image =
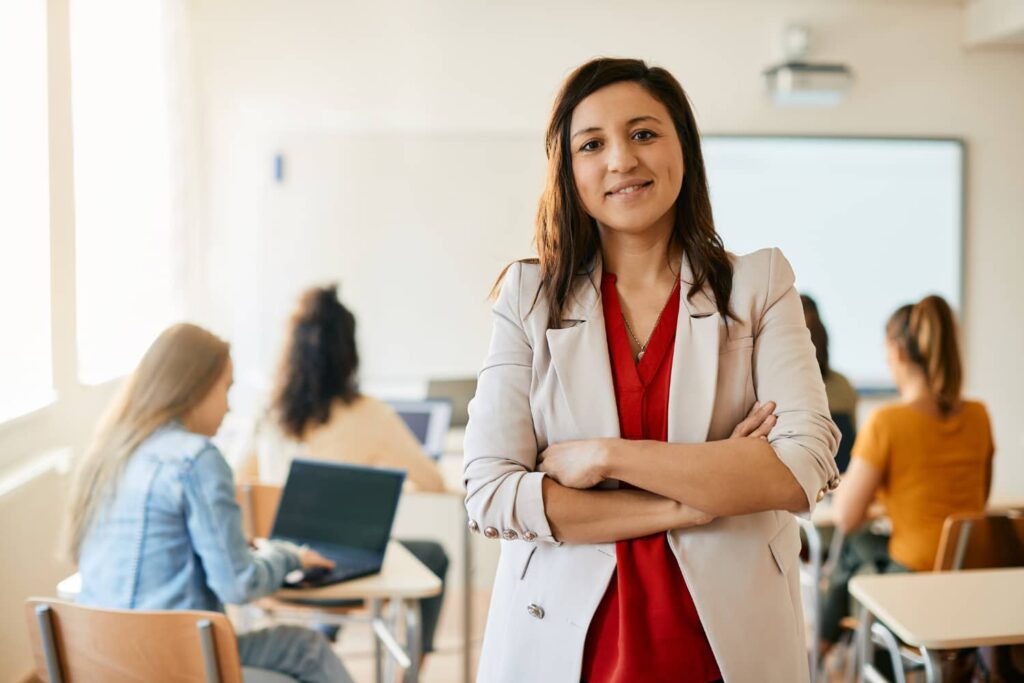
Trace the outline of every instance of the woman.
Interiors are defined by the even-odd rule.
[[[420,491],[444,492],[444,484],[437,466],[424,452],[415,437],[398,415],[385,403],[359,392],[357,378],[359,359],[356,343],[356,318],[338,299],[336,286],[309,289],[302,296],[291,318],[277,377],[269,418],[257,426],[258,478],[273,483],[283,483],[292,458],[300,451],[304,457],[340,462],[405,470],[409,481]],[[449,559],[442,546],[435,541],[407,540],[401,542],[444,582]],[[421,602],[423,625],[423,653],[432,652],[434,635],[444,597],[443,582],[442,593]],[[332,604],[350,606],[351,601]]]
[[[269,419],[259,425],[256,454],[258,465],[256,473],[261,480],[281,482],[285,479],[293,455],[300,452],[306,457],[364,465],[406,470],[408,479],[418,491],[444,492],[444,484],[438,467],[425,453],[415,436],[390,406],[359,391],[357,377],[359,363],[355,317],[338,299],[337,286],[309,288],[301,296],[291,316],[273,390]]]
[[[158,610],[224,610],[224,603],[243,604],[277,591],[290,571],[334,565],[314,551],[274,541],[252,550],[243,535],[231,469],[210,439],[217,431],[228,409],[227,394],[233,378],[228,344],[198,326],[180,323],[163,332],[144,355],[99,429],[94,442],[75,470],[68,519],[70,553],[76,559],[82,579],[81,603],[108,608]],[[237,635],[242,665],[277,671],[309,683],[351,681],[346,671],[322,636],[305,628],[279,626]]]
[[[786,511],[808,511],[838,480],[833,459],[837,439],[789,265],[777,249],[736,257],[726,252],[714,228],[697,128],[682,88],[668,72],[637,60],[597,59],[571,73],[556,100],[547,133],[548,177],[537,220],[538,259],[509,266],[497,297],[491,345],[470,410],[464,474],[471,528],[504,540],[480,662],[479,681],[727,681],[790,682],[808,680],[796,562],[800,544],[796,523]]]
[[[857,392],[846,377],[831,367],[829,356],[829,337],[814,299],[807,295],[800,295],[806,325],[809,329],[817,360],[824,381],[830,414],[840,431],[842,436],[836,458],[837,468],[842,474],[849,465],[850,451],[856,433],[856,413],[858,398]]]
[[[900,394],[900,401],[876,410],[859,433],[842,487],[836,492],[834,502],[837,527],[848,534],[862,523],[871,502],[879,493],[893,527],[889,539],[862,531],[847,538],[823,604],[822,633],[828,644],[837,641],[840,621],[848,604],[847,582],[860,566],[870,562],[879,572],[928,571],[934,567],[943,523],[950,514],[983,512],[990,490],[994,447],[988,415],[984,404],[961,397],[962,369],[953,314],[948,304],[940,296],[929,296],[914,304],[902,306],[893,313],[886,326],[886,354],[890,372]]]

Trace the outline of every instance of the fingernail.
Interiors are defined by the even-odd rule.
[[[754,405],[754,409],[759,409],[761,405],[760,401],[756,401]]]

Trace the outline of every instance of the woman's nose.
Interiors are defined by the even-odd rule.
[[[637,165],[637,159],[632,149],[626,141],[617,141],[609,144],[608,163],[608,170],[612,172],[621,173],[626,173],[634,169]]]

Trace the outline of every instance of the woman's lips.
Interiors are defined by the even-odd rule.
[[[649,189],[653,185],[653,181],[644,181],[637,183],[631,184],[616,191],[606,193],[606,197],[612,199],[619,201],[633,201],[645,196],[649,193]]]

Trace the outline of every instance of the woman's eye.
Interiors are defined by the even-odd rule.
[[[633,133],[633,138],[638,141],[645,142],[650,140],[656,137],[656,135],[653,131],[647,130],[640,130]]]
[[[588,152],[597,150],[600,146],[600,142],[597,140],[590,140],[583,144],[579,149],[579,151],[584,152]]]

